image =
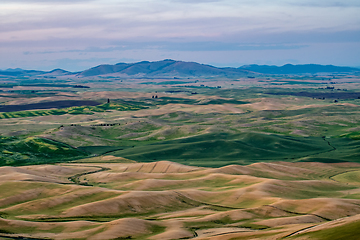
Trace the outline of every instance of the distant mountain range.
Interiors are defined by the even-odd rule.
[[[187,62],[171,60],[167,59],[162,61],[154,62],[150,62],[146,61],[135,63],[120,63],[113,65],[101,65],[84,71],[79,74],[79,76],[85,77],[103,75],[108,75],[124,77],[130,76],[137,77],[190,77],[194,76],[198,77],[223,76],[230,76],[243,75],[248,73],[248,70],[233,68],[218,68],[213,66],[201,64],[194,62]]]
[[[331,73],[345,73],[356,72],[360,71],[360,69],[356,68],[348,67],[342,67],[330,65],[307,64],[301,65],[297,65],[287,64],[280,67],[276,66],[262,65],[249,65],[240,67],[240,68],[259,73],[268,74],[302,74]]]
[[[220,68],[209,65],[202,64],[194,62],[186,62],[167,59],[162,61],[152,62],[145,61],[134,63],[120,63],[113,65],[104,64],[79,72],[70,72],[60,69],[55,69],[49,72],[32,70],[14,69],[0,70],[0,76],[17,77],[21,76],[48,77],[64,77],[91,78],[99,76],[106,77],[141,78],[172,78],[177,77],[181,78],[188,77],[223,77],[252,76],[262,74],[305,74],[328,73],[347,73],[360,72],[360,68],[342,67],[330,65],[321,65],[313,64],[297,65],[287,64],[283,66],[255,65],[247,65],[237,68]]]

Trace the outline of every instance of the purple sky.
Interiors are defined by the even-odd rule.
[[[83,70],[103,63],[114,64],[120,62],[154,61],[168,59],[199,62],[219,66],[237,67],[247,64],[265,64],[282,65],[287,63],[300,64],[308,63],[329,64],[344,66],[360,66],[360,0],[272,0],[130,0],[0,0],[0,69],[17,68],[47,70],[58,68],[72,71]]]

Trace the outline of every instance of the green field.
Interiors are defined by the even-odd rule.
[[[2,85],[1,103],[8,106],[43,102],[45,96],[49,101],[84,100],[103,102],[110,98],[111,103],[103,105],[0,113],[0,238],[49,239],[173,239],[190,239],[197,236],[202,239],[217,239],[223,236],[229,239],[295,239],[299,237],[313,239],[357,239],[360,211],[360,99],[354,97],[359,93],[359,79],[336,77],[336,89],[326,89],[326,85],[314,81],[321,77],[271,76],[260,76],[255,78],[180,80],[154,79],[127,79],[113,78],[64,80],[64,86],[45,84],[32,79],[32,86],[17,86],[16,81],[10,83],[13,91],[9,91],[8,84]],[[90,88],[63,88],[86,83]]]
[[[311,239],[326,240],[330,239],[345,240],[357,240],[360,233],[360,229],[359,227],[360,223],[359,220],[352,222],[339,226],[335,226],[331,228],[327,229],[310,232],[311,233],[300,234],[295,237],[288,238],[291,239],[296,239],[300,237],[303,237]]]
[[[0,119],[14,118],[31,117],[41,116],[54,115],[59,115],[70,114],[74,115],[81,114],[91,115],[95,112],[105,112],[109,110],[124,111],[133,111],[138,110],[144,107],[134,105],[114,103],[107,103],[96,106],[89,106],[73,107],[60,109],[42,110],[36,110],[22,111],[12,112],[0,113]]]
[[[44,137],[72,146],[86,155],[114,155],[132,160],[146,162],[167,160],[189,165],[218,167],[230,164],[239,164],[243,165],[265,161],[342,162],[346,161],[358,162],[360,151],[359,135],[360,129],[356,129],[360,123],[359,110],[356,104],[358,100],[346,100],[353,105],[334,104],[332,100],[314,99],[307,97],[296,98],[283,95],[272,95],[267,93],[286,94],[287,90],[291,95],[304,89],[267,89],[256,87],[246,89],[235,89],[200,88],[196,90],[198,94],[192,95],[192,87],[169,87],[145,97],[144,89],[138,89],[138,97],[113,99],[112,103],[95,106],[72,107],[70,108],[0,113],[0,119],[12,121],[6,127],[0,130],[6,136],[18,136],[19,141],[31,137]],[[12,151],[4,149],[14,154],[2,153],[2,165],[13,164],[27,164],[25,160],[29,154],[19,147]],[[34,117],[59,115],[59,121],[53,119],[40,126],[30,125],[24,117],[30,120]],[[326,90],[306,89],[311,94],[326,94]],[[61,156],[61,161],[70,161],[74,156]],[[159,99],[152,98],[155,94],[159,94]],[[267,102],[271,103],[270,107],[266,107]],[[162,96],[166,92],[172,93]]]
[[[52,163],[66,161],[73,159],[83,158],[89,155],[89,154],[83,151],[74,148],[66,144],[43,138],[29,137],[24,139],[15,137],[0,137],[0,165],[3,166],[9,165],[13,166],[26,165],[38,164],[47,163]]]
[[[193,166],[205,166],[218,167],[233,164],[250,164],[254,162],[273,161],[297,161],[302,158],[333,150],[323,138],[308,137],[310,138],[290,137],[272,134],[272,135],[253,133],[233,134],[223,133],[221,134],[204,134],[198,136],[152,144],[130,148],[110,153],[113,155],[120,156],[137,161],[144,162],[167,160]]]

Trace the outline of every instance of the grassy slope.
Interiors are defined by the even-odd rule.
[[[16,181],[3,192],[0,200],[15,201],[1,208],[0,230],[19,233],[50,232],[62,232],[65,225],[57,222],[47,229],[45,223],[31,222],[32,215],[30,221],[14,222],[5,227],[4,218],[17,219],[23,214],[43,214],[51,218],[49,221],[76,220],[68,225],[74,225],[81,220],[109,221],[122,217],[150,218],[154,224],[163,223],[158,214],[162,212],[169,219],[178,220],[171,215],[175,211],[178,217],[187,216],[183,211],[189,209],[197,219],[180,220],[187,226],[195,226],[203,228],[230,226],[230,224],[255,229],[262,228],[262,224],[256,224],[260,219],[265,219],[300,215],[265,206],[284,199],[283,207],[288,211],[297,211],[303,214],[313,213],[330,218],[343,210],[341,217],[360,212],[356,199],[360,199],[357,189],[359,181],[357,169],[337,168],[319,163],[307,163],[304,161],[336,162],[347,161],[358,161],[359,145],[357,130],[349,134],[359,123],[357,108],[348,106],[311,107],[298,110],[278,110],[250,111],[245,114],[230,115],[220,114],[187,114],[176,112],[152,117],[151,120],[158,120],[156,125],[141,123],[137,126],[130,124],[113,127],[66,126],[72,135],[77,129],[80,142],[88,131],[94,138],[114,140],[113,147],[105,146],[94,147],[87,145],[83,149],[100,155],[115,149],[120,141],[128,148],[111,154],[140,161],[171,160],[189,165],[208,166],[222,166],[235,163],[240,164],[270,161],[302,161],[293,166],[289,163],[278,164],[270,163],[260,163],[249,166],[229,166],[229,168],[217,169],[215,173],[229,171],[231,176],[210,175],[190,172],[190,176],[180,176],[176,164],[175,175],[165,174],[161,177],[155,171],[155,163],[150,163],[146,172],[141,163],[135,164],[134,170],[130,172],[127,167],[83,176],[80,180],[103,188],[92,191],[90,186],[79,186],[78,190],[74,185],[52,184],[43,185],[44,191],[39,191],[40,196],[34,196],[39,185],[28,186],[30,181]],[[63,161],[73,159],[86,154],[65,144],[39,138],[22,138],[2,138],[0,148],[1,159],[8,165],[23,165],[48,161]],[[163,127],[186,126],[197,122],[206,128],[215,127],[206,134],[194,132],[184,134],[170,133],[166,135],[162,133],[156,136],[171,136],[164,141],[156,138],[142,141],[126,138],[118,140],[119,133],[128,134],[138,131],[151,133]],[[325,239],[351,239],[358,234],[358,222],[332,229],[311,233],[303,237]],[[246,91],[221,90],[223,95],[242,101]],[[137,193],[124,199],[112,196],[118,194],[113,188]],[[301,129],[305,134],[316,137],[304,137],[284,136],[296,129]],[[169,98],[154,105],[165,105],[169,103],[185,103],[183,99],[175,99]],[[206,104],[241,103],[234,100],[209,100]],[[87,109],[76,109],[72,114],[97,114]],[[271,179],[247,180],[241,175],[249,175]],[[68,216],[53,216],[70,209],[73,214]],[[326,135],[348,137],[356,140],[344,138],[321,138]],[[226,206],[245,207],[256,207],[251,209],[230,209]],[[84,229],[91,229],[95,226],[93,222],[88,221]],[[159,201],[165,199],[170,201],[160,204],[165,208],[156,208]],[[110,228],[105,223],[103,228],[95,230],[99,233]],[[164,231],[161,225],[154,225],[161,229],[149,231],[153,233]],[[195,200],[174,193],[175,189]],[[195,212],[202,205],[208,212]],[[112,217],[103,216],[104,208]],[[269,232],[283,229],[269,227]],[[162,196],[159,190],[170,190]],[[281,127],[284,135],[266,133],[279,133]],[[189,100],[187,104],[193,104],[197,101]],[[187,188],[199,188],[187,192]],[[63,134],[64,141],[70,136]],[[318,200],[320,204],[311,209]],[[294,167],[305,166],[306,170]],[[258,231],[259,236],[267,231]],[[165,172],[173,168],[164,167]],[[277,211],[278,215],[271,215],[273,211]],[[87,236],[81,233],[79,239]],[[120,206],[114,211],[112,206]],[[293,232],[304,227],[300,226]],[[103,121],[111,123],[109,119]],[[180,179],[187,179],[183,183]],[[282,179],[287,181],[273,181]],[[139,194],[142,189],[145,193]],[[181,139],[177,137],[189,137]],[[26,227],[31,223],[32,227]]]
[[[337,240],[355,240],[359,239],[360,229],[360,221],[358,220],[354,220],[356,221],[351,222],[338,226],[333,226],[330,228],[320,230],[308,233],[302,234],[300,234],[295,237],[291,238],[292,239],[302,238],[309,239],[326,240],[330,239]]]
[[[323,138],[309,137],[292,137],[272,134],[248,133],[236,134],[221,133],[217,134],[205,134],[193,137],[168,141],[125,149],[111,154],[123,157],[133,160],[147,162],[163,160],[168,160],[189,165],[218,167],[230,164],[249,164],[254,162],[267,161],[303,161],[316,158],[323,161],[334,162],[341,162],[342,160],[355,161],[358,159],[351,156],[357,156],[358,141],[353,141],[346,139],[336,139],[335,144],[340,147],[335,151]]]
[[[173,238],[192,237],[194,231],[227,228],[246,228],[250,231],[241,234],[255,234],[251,239],[269,234],[290,234],[308,226],[332,222],[310,214],[316,214],[333,219],[349,215],[353,216],[360,213],[359,201],[355,199],[345,199],[346,191],[357,190],[354,184],[338,183],[328,178],[332,171],[339,172],[359,170],[359,165],[348,167],[334,164],[304,163],[288,163],[284,162],[256,164],[240,167],[249,174],[225,173],[226,168],[216,169],[191,167],[169,162],[152,163],[96,164],[79,164],[43,165],[12,168],[0,168],[4,176],[0,184],[0,188],[5,190],[0,192],[0,234],[11,233],[41,238],[72,239],[81,239],[88,238],[96,234],[102,239],[131,236],[135,239],[146,239],[151,236],[168,232]],[[80,176],[80,181],[87,181],[90,185],[84,186],[45,181],[64,180],[71,174],[93,171],[94,166],[106,168],[105,171]],[[250,171],[256,170],[265,174],[270,170],[266,167],[272,167],[273,178],[253,177]],[[320,235],[315,232],[308,236],[340,236],[338,232],[325,230],[326,235]],[[337,229],[342,231],[358,233],[354,224]],[[281,180],[283,173],[292,174],[293,180]],[[228,166],[228,170],[236,170],[240,166]],[[159,235],[156,239],[167,239]],[[38,178],[46,173],[47,177]],[[180,182],[178,178],[187,179]],[[177,232],[173,229],[182,230]]]
[[[63,143],[58,142],[51,140],[42,138],[30,137],[24,139],[15,137],[0,137],[0,166],[9,165],[15,166],[24,165],[38,164],[45,163],[51,163],[64,161],[86,157],[88,153],[81,151]]]
[[[79,149],[94,154],[102,154],[119,149],[115,155],[139,161],[171,160],[191,165],[208,166],[223,166],[227,164],[247,164],[260,161],[316,161],[325,162],[348,161],[356,161],[359,156],[359,141],[345,139],[357,139],[358,132],[348,133],[358,126],[358,108],[353,106],[328,105],[293,109],[268,110],[252,108],[245,103],[254,102],[248,99],[270,99],[261,103],[266,105],[268,101],[273,105],[289,104],[293,106],[318,103],[318,100],[304,99],[295,101],[265,94],[265,90],[254,88],[245,91],[241,89],[202,89],[200,98],[187,98],[162,96],[157,99],[140,98],[132,101],[122,101],[118,103],[105,104],[94,107],[76,107],[65,109],[31,111],[4,113],[4,117],[12,117],[35,116],[53,114],[93,114],[94,122],[83,123],[79,120],[82,126],[74,126],[68,123],[58,131],[53,131],[47,137],[78,147],[84,147]],[[244,113],[217,112],[216,108],[209,112],[196,112],[200,109],[187,110],[173,106],[169,109],[165,108],[168,113],[160,112],[158,116],[156,110],[165,105],[176,104],[187,104],[189,109],[196,106],[205,109],[210,105],[234,104],[236,108],[244,110]],[[116,115],[116,113],[109,120],[107,110],[140,110],[142,104],[156,108],[147,110],[148,115],[139,117]],[[332,138],[327,140],[333,145],[328,144],[321,136],[341,136],[347,138],[341,139]],[[114,126],[97,126],[97,122],[118,123]],[[311,137],[294,137],[294,130]],[[23,154],[20,146],[19,153]]]
[[[95,113],[93,112],[104,112],[108,110],[127,111],[132,111],[142,109],[143,107],[134,105],[114,103],[107,103],[102,105],[94,106],[89,106],[73,107],[61,109],[44,110],[24,111],[1,113],[0,114],[0,119],[12,118],[31,117],[42,116],[53,115],[74,114],[72,115],[81,114],[88,114],[90,115]]]

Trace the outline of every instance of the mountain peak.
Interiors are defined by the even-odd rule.
[[[99,75],[125,77],[136,77],[134,78],[151,77],[151,78],[160,77],[170,78],[177,77],[219,77],[238,76],[242,76],[248,73],[248,71],[243,69],[229,68],[225,69],[219,68],[209,65],[202,64],[194,62],[190,62],[178,61],[170,59],[163,59],[165,60],[151,62],[147,61],[143,61],[135,63],[120,63],[113,65],[101,65],[82,72],[77,76],[84,77],[95,76]]]
[[[4,71],[9,72],[20,72],[24,71],[24,69],[18,68],[9,68]]]
[[[239,68],[255,72],[266,74],[305,74],[326,73],[344,73],[355,72],[360,71],[360,69],[348,67],[342,67],[330,65],[308,64],[302,64],[296,65],[290,64],[286,64],[282,66],[277,66],[271,65],[273,66],[265,65],[245,65]]]
[[[347,73],[360,72],[360,68],[342,67],[330,65],[308,64],[292,65],[294,64],[286,64],[282,66],[268,65],[259,65],[255,64],[247,65],[237,68],[227,67],[229,68],[220,68],[210,65],[193,62],[178,61],[171,59],[164,59],[164,60],[149,62],[151,61],[144,61],[133,63],[118,63],[114,65],[108,64],[102,64],[77,73],[72,73],[62,69],[55,69],[49,72],[30,70],[24,70],[20,68],[10,69],[0,71],[0,75],[9,76],[49,76],[58,77],[72,74],[78,77],[93,77],[98,76],[107,77],[138,78],[172,78],[177,77],[181,78],[216,77],[242,77],[257,74],[305,74],[328,73]]]
[[[49,72],[50,73],[59,72],[66,73],[70,73],[68,71],[58,68],[56,69],[54,69]]]

